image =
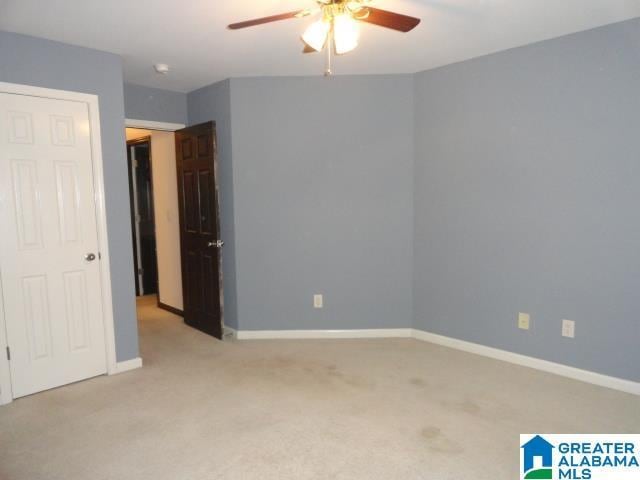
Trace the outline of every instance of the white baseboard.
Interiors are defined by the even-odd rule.
[[[400,328],[398,329],[357,329],[335,330],[246,330],[240,330],[236,332],[238,340],[277,339],[346,339],[369,338],[408,338],[412,336],[412,328]]]
[[[580,381],[617,390],[636,395],[640,395],[640,383],[606,375],[536,358],[478,344],[415,329],[413,329],[413,338],[451,348],[535,369]]]
[[[640,396],[640,383],[573,367],[478,344],[436,334],[417,329],[405,328],[397,329],[369,329],[335,330],[246,330],[234,331],[238,340],[279,339],[347,339],[370,338],[411,338],[519,365],[539,370],[580,381]]]
[[[142,359],[139,357],[121,362],[115,363],[115,369],[107,375],[113,375],[122,373],[142,367]],[[13,400],[7,392],[3,395],[1,391],[0,394],[0,406],[10,404]]]
[[[132,370],[142,367],[142,359],[139,357],[125,361],[116,363],[115,370],[111,373],[111,375],[123,373]]]

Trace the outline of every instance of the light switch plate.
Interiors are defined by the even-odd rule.
[[[518,328],[525,330],[529,330],[530,328],[530,316],[528,313],[524,313],[520,312],[518,316]]]
[[[314,294],[313,301],[314,308],[323,308],[323,295],[321,294]]]

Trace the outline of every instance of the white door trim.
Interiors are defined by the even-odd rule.
[[[0,82],[0,92],[5,93],[87,103],[90,123],[92,157],[94,180],[94,189],[99,250],[101,257],[100,266],[102,289],[102,309],[104,322],[107,371],[109,375],[119,373],[116,356],[115,333],[113,311],[111,283],[110,258],[108,244],[108,232],[106,216],[105,192],[99,108],[99,100],[97,95]],[[13,398],[12,394],[9,362],[4,352],[7,348],[6,327],[4,315],[4,306],[0,297],[0,361],[0,405],[10,403]]]
[[[182,129],[186,127],[186,124],[152,121],[147,120],[131,119],[127,118],[125,121],[125,128],[134,128],[154,130],[167,131],[174,131]]]

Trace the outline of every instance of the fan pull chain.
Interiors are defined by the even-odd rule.
[[[324,76],[329,78],[332,74],[331,63],[331,54],[333,39],[333,26],[329,29],[326,45],[327,54],[326,55],[326,66]]]

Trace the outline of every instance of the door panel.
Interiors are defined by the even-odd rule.
[[[198,190],[195,176],[193,171],[184,171],[183,177],[184,199],[185,204],[192,206],[198,204]],[[198,233],[199,219],[198,210],[195,208],[184,211],[185,225],[185,229],[190,233]]]
[[[0,235],[0,257],[7,336],[11,352],[10,370],[14,398],[106,373],[106,358],[95,208],[88,108],[84,103],[1,93],[0,98],[0,227],[5,234]],[[84,256],[89,253],[96,255],[95,261],[87,261]]]
[[[186,285],[185,294],[187,299],[186,303],[189,307],[189,312],[198,312],[202,310],[202,272],[199,253],[194,251],[186,252],[186,262],[185,266],[186,274]],[[195,323],[193,319],[189,318],[188,324]]]
[[[78,178],[78,168],[76,164],[72,162],[55,161],[55,166],[57,197],[59,216],[59,230],[62,243],[71,243],[80,241],[82,237],[81,233],[80,212],[80,200],[78,196],[79,179]]]
[[[215,130],[213,122],[176,131],[176,148],[179,197],[181,250],[183,282],[184,318],[187,324],[218,338],[222,338],[222,312],[220,272],[221,246],[219,242],[218,204],[215,173]]]
[[[207,252],[202,255],[202,269],[203,285],[209,285],[212,291],[217,291],[219,279],[218,274],[218,263],[217,254],[214,252],[211,253]],[[215,316],[219,307],[218,297],[214,295],[204,295],[202,308],[205,313],[210,316]]]
[[[24,318],[27,336],[30,341],[29,348],[31,361],[35,361],[51,357],[53,347],[52,342],[49,306],[49,290],[47,284],[47,277],[43,275],[37,275],[35,276],[23,277],[22,282],[24,313]]]
[[[90,348],[89,323],[89,307],[86,302],[87,301],[86,286],[86,276],[84,271],[74,271],[63,273],[65,298],[65,305],[67,313],[67,326],[69,334],[69,350],[74,351]]]
[[[199,182],[198,186],[200,211],[200,229],[202,234],[215,234],[214,218],[212,214],[212,210],[214,202],[212,193],[210,188],[212,183],[211,175],[209,170],[200,170],[198,173],[198,178]]]

